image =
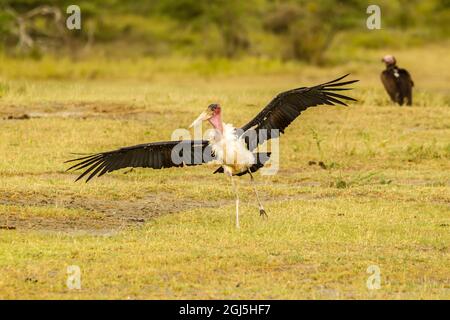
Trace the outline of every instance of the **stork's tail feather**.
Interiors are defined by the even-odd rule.
[[[249,170],[252,173],[257,171],[264,166],[264,165],[270,158],[271,153],[269,151],[268,153],[264,152],[258,152],[254,154],[256,161],[256,163],[254,164],[246,171],[236,174],[236,176],[241,176],[247,174]],[[224,170],[222,166],[218,167],[213,173],[213,174],[220,173],[224,173]]]

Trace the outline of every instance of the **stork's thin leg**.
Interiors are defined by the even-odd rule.
[[[234,194],[235,192],[236,210],[236,228],[240,229],[239,218],[239,197],[237,189],[233,176],[230,176],[231,180],[231,182],[233,189]]]
[[[251,173],[249,169],[250,180],[251,178],[251,183],[255,192],[257,201],[258,203],[260,214],[261,217],[267,218],[268,217],[266,211],[265,211],[263,206],[260,200],[255,183],[252,173]]]

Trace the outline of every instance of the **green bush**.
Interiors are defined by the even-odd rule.
[[[85,47],[109,54],[118,55],[117,44],[123,44],[130,49],[119,52],[124,56],[140,54],[156,56],[161,55],[185,55],[232,58],[251,55],[302,61],[319,64],[334,60],[329,48],[351,50],[355,48],[372,48],[393,47],[401,45],[419,45],[449,37],[450,4],[448,0],[432,0],[428,1],[408,0],[392,1],[382,0],[378,1],[382,11],[382,30],[369,31],[365,26],[367,1],[357,0],[290,0],[284,1],[262,0],[170,0],[148,1],[116,0],[79,0],[78,4],[82,11],[82,31],[65,31],[63,39],[57,39],[62,36],[49,30],[49,24],[45,17],[31,19],[26,25],[31,37],[39,38],[38,48],[27,48],[31,52],[41,52],[71,53],[84,52]],[[65,17],[65,8],[73,2],[69,0],[1,0],[0,5],[0,43],[8,53],[14,53],[18,42],[14,14],[19,15],[42,5],[58,6]],[[337,41],[344,34],[352,35],[341,42]]]

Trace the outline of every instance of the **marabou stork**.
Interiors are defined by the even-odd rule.
[[[397,66],[395,57],[391,55],[387,55],[382,58],[381,62],[385,62],[386,68],[381,74],[381,80],[383,85],[392,101],[392,102],[397,103],[401,106],[403,105],[405,98],[406,100],[406,105],[411,106],[412,104],[412,88],[414,84],[408,71]]]
[[[86,182],[97,176],[123,168],[134,168],[138,167],[158,169],[188,165],[196,165],[210,162],[221,164],[214,173],[224,173],[230,177],[236,203],[236,225],[239,229],[239,198],[235,183],[234,177],[249,174],[258,202],[260,215],[266,217],[267,215],[259,198],[252,173],[257,171],[269,159],[270,153],[254,152],[258,145],[283,133],[286,127],[304,111],[310,107],[321,105],[347,105],[343,100],[357,101],[352,98],[335,92],[351,89],[342,87],[359,80],[339,82],[349,74],[335,80],[311,87],[303,87],[290,90],[279,94],[254,118],[241,128],[235,128],[230,124],[222,123],[221,110],[220,104],[211,104],[190,126],[196,126],[207,120],[213,127],[213,132],[208,140],[188,140],[155,142],[126,147],[111,151],[87,155],[66,162],[77,162],[66,170],[85,170],[76,180],[77,181],[88,175]]]

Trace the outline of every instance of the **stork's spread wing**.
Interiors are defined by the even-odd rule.
[[[185,140],[181,141],[171,141],[151,143],[121,148],[117,150],[95,154],[85,156],[67,161],[65,162],[78,162],[67,170],[77,170],[84,169],[85,171],[78,177],[76,181],[89,174],[86,182],[96,176],[100,177],[106,173],[116,170],[129,167],[135,168],[140,167],[157,169],[173,167],[180,167],[184,165],[196,165],[208,162],[214,159],[211,150],[207,140]]]
[[[285,128],[305,110],[310,107],[321,105],[333,105],[338,104],[346,106],[346,104],[343,100],[357,101],[350,97],[336,93],[335,91],[349,90],[351,88],[343,88],[341,87],[359,81],[357,80],[338,82],[349,74],[329,82],[312,87],[304,87],[291,90],[279,94],[254,118],[240,129],[244,133],[244,137],[250,150],[254,150],[258,145],[269,139],[278,137],[279,133],[284,133]]]

